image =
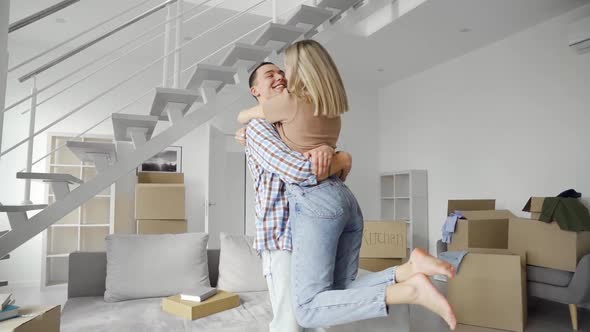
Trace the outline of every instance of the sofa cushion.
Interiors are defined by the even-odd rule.
[[[104,300],[108,302],[114,302],[134,299],[154,297],[163,297],[177,294],[182,291],[200,286],[210,286],[206,249],[208,237],[206,233],[186,233],[182,234],[142,235],[109,235],[106,239],[107,265]]]
[[[220,254],[219,271],[218,288],[232,292],[245,292],[266,291],[268,287],[262,271],[262,261],[253,247],[254,238],[246,235],[235,235],[220,233]]]
[[[558,270],[554,269],[535,266],[527,265],[527,280],[530,281],[543,283],[552,285],[557,286],[564,287],[568,286],[574,274],[573,272]]]

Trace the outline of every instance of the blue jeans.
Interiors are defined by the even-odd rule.
[[[293,239],[292,268],[293,305],[296,319],[301,326],[307,328],[332,326],[372,318],[387,316],[388,310],[385,301],[386,287],[395,281],[395,269],[391,268],[357,278],[359,254],[362,240],[363,226],[363,218],[361,210],[352,192],[337,178],[332,177],[313,187],[301,187],[288,184],[287,193],[290,209],[290,219]]]

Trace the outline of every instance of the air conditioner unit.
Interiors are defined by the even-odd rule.
[[[569,42],[569,46],[573,48],[577,52],[580,54],[585,53],[590,51],[590,16],[570,24],[568,31]]]

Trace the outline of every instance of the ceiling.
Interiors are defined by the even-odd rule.
[[[585,4],[590,4],[589,0],[430,0],[395,20],[390,24],[368,37],[362,37],[350,35],[340,35],[328,42],[328,47],[340,69],[345,80],[353,80],[378,86],[384,86],[405,78],[499,40],[519,31],[526,29],[552,17],[565,13]]]
[[[367,37],[340,33],[330,40],[327,45],[345,78],[374,86],[383,86],[402,79],[501,39],[553,17],[590,2],[588,0],[429,0]],[[9,46],[17,44],[34,45],[37,49],[31,55],[56,44],[81,31],[125,9],[138,4],[142,0],[83,0],[32,25],[9,35]],[[184,36],[188,38],[243,9],[256,4],[260,0],[213,0],[210,5],[222,4],[217,12],[211,11],[184,27]],[[145,20],[142,26],[133,27],[120,33],[119,38],[110,38],[84,52],[104,53],[105,49],[111,49],[120,45],[145,29],[163,21],[165,10]],[[60,0],[11,0],[10,22],[15,21],[58,2]],[[254,11],[252,15],[247,15],[243,26],[229,27],[234,32],[246,31],[266,20],[272,13],[269,0]],[[111,28],[160,3],[165,0],[152,0],[111,24]],[[278,0],[278,11],[283,12],[302,2],[302,0]],[[107,31],[109,26],[71,44],[70,48]],[[161,42],[155,42],[153,48],[142,50],[146,54],[161,53],[162,47]],[[186,11],[205,0],[188,0],[185,6]],[[204,41],[195,45],[195,49],[202,49]],[[47,59],[64,52],[60,51],[50,55]]]
[[[33,44],[46,48],[55,45],[128,9],[134,8],[120,17],[88,33],[86,37],[80,38],[74,45],[80,44],[80,40],[90,39],[104,33],[162,3],[167,0],[82,0],[62,10],[10,34],[9,41],[24,44]],[[184,11],[187,12],[185,19],[213,6],[217,12],[225,12],[235,14],[259,3],[262,0],[199,0],[189,1],[185,0]],[[10,22],[14,22],[59,2],[60,0],[12,0],[10,10]],[[147,27],[158,25],[165,20],[166,10],[161,10],[146,18],[97,44],[93,49],[109,49],[113,40],[122,39],[132,30],[145,31]],[[209,12],[193,20],[185,26],[185,34],[190,36],[193,25],[202,25],[199,21],[207,20],[213,17],[215,23],[219,23],[219,18]],[[273,12],[268,0],[249,11],[250,16],[258,16],[265,17]],[[198,8],[194,7],[203,3],[207,4]],[[281,6],[280,10],[286,10],[285,6]],[[173,5],[173,16],[175,16],[175,9]],[[288,0],[289,4],[296,0]],[[158,31],[164,31],[163,26]]]

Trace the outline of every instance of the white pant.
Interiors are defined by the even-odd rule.
[[[270,332],[300,332],[304,331],[309,332],[323,332],[323,329],[305,329],[299,326],[296,320],[292,304],[291,269],[291,252],[283,250],[277,250],[269,251],[267,250],[262,252],[262,256],[263,272],[268,285],[269,292],[273,313],[273,319],[269,325]]]

